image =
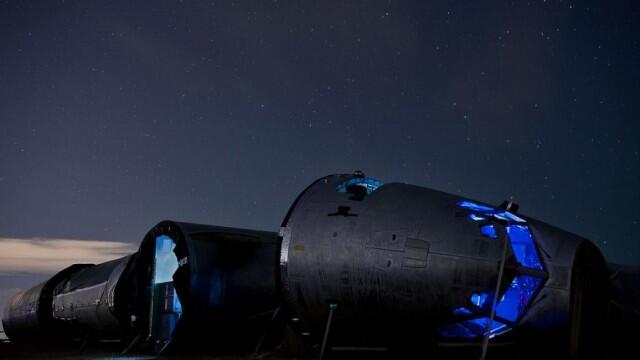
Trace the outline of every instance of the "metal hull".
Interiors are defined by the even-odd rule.
[[[636,272],[618,269],[612,272],[613,297],[609,293],[610,281],[607,267],[598,249],[590,241],[518,213],[511,202],[496,207],[431,189],[399,183],[383,184],[360,173],[326,176],[311,184],[290,207],[278,233],[167,221],[155,225],[145,236],[136,254],[99,265],[75,265],[13,299],[5,310],[3,323],[8,336],[14,341],[68,340],[88,333],[95,339],[122,339],[129,350],[154,353],[163,352],[249,350],[280,340],[287,345],[300,338],[312,352],[328,349],[371,349],[427,355],[442,354],[443,346],[454,350],[442,356],[477,355],[482,345],[509,344],[508,352],[524,358],[538,358],[551,353],[560,358],[593,358],[602,353],[603,338],[628,336],[638,325]]]
[[[585,319],[584,311],[606,313],[608,287],[605,264],[596,248],[586,240],[543,223],[476,202],[464,208],[467,199],[433,190],[400,183],[386,184],[366,194],[357,188],[344,191],[345,185],[367,180],[359,175],[336,175],[319,179],[302,194],[290,210],[281,230],[283,241],[281,264],[285,297],[293,312],[291,316],[300,334],[319,344],[327,332],[326,324],[331,305],[336,309],[329,334],[332,345],[346,347],[404,347],[417,343],[427,352],[440,341],[479,342],[485,333],[473,325],[486,323],[491,311],[490,300],[482,305],[472,304],[473,296],[487,295],[496,298],[497,313],[495,320],[505,326],[488,335],[515,338],[546,338],[562,352],[575,354],[590,346],[589,341],[577,341],[578,329],[582,329],[582,340],[593,338],[591,328],[603,329],[603,318],[589,316],[588,326],[577,324],[575,318]],[[520,246],[508,231],[523,228],[533,237],[533,250],[537,255],[537,263],[528,265],[517,257]],[[575,298],[572,287],[576,266],[589,269],[589,277],[582,278],[579,290],[588,289]],[[516,299],[518,309],[509,309],[508,297],[515,291],[528,298]],[[591,263],[577,265],[578,255],[585,247]],[[499,296],[493,295],[502,261],[504,266]],[[573,306],[582,296],[589,297],[588,306],[578,311]],[[535,284],[527,292],[517,289],[522,278]],[[500,256],[503,246],[507,246],[505,259]],[[490,227],[490,236],[482,233],[485,226]],[[571,348],[569,338],[576,342]]]

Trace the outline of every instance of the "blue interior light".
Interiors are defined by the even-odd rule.
[[[473,293],[470,298],[471,302],[475,305],[480,308],[484,307],[485,301],[489,298],[489,294],[485,292],[481,293]]]
[[[481,221],[486,220],[486,217],[480,216],[476,214],[472,213],[471,212],[468,216],[468,218],[474,221]]]
[[[486,330],[489,319],[488,317],[483,317],[446,325],[439,328],[439,334],[444,337],[451,338],[474,338],[483,336]],[[511,330],[511,327],[497,320],[493,320],[489,328],[489,337],[492,338]]]
[[[489,219],[501,220],[500,224],[481,224],[480,229],[481,235],[492,238],[497,238],[496,226],[504,226],[510,244],[517,262],[524,268],[545,271],[532,235],[525,219],[519,217],[508,211],[477,204],[470,201],[461,201],[456,204],[473,212],[467,215],[470,220],[481,221]],[[536,292],[542,285],[543,279],[537,276],[520,274],[513,278],[508,288],[495,306],[496,315],[501,319],[500,321],[492,320],[489,329],[489,337],[492,338],[511,330],[510,326],[501,321],[507,321],[515,323],[521,318]],[[485,314],[483,316],[446,325],[440,328],[440,336],[455,338],[472,338],[484,335],[489,320],[488,316],[487,301],[492,301],[493,291],[471,293],[470,302],[479,308],[473,312],[463,307],[454,310],[454,315],[471,315],[479,312]]]
[[[480,231],[483,236],[495,239],[496,237],[497,239],[497,233],[495,228],[494,225],[488,224],[480,227]]]
[[[514,322],[523,314],[526,307],[534,295],[537,289],[541,283],[543,279],[527,275],[520,275],[515,277],[507,290],[496,306],[496,314],[505,319]]]
[[[479,335],[484,335],[488,323],[490,319],[486,317],[475,319],[464,321],[464,325]],[[512,329],[507,325],[496,320],[493,320],[489,328],[489,337],[492,338],[495,336],[502,334]]]
[[[156,238],[156,250],[154,276],[154,284],[156,284],[173,281],[172,277],[178,267],[178,262],[174,253],[173,254],[173,249],[175,246],[174,242],[169,236],[161,235]]]
[[[473,313],[468,308],[464,307],[460,307],[453,310],[453,314],[457,316],[464,315],[470,315]]]
[[[380,181],[372,178],[356,177],[341,183],[336,186],[336,191],[341,192],[346,192],[350,186],[360,186],[365,188],[368,195],[374,192],[378,188],[384,184]]]
[[[497,209],[487,206],[478,204],[470,201],[459,201],[457,205],[472,211],[478,212],[485,216],[489,216],[501,220],[509,222],[522,223],[526,223],[526,220],[523,219],[510,212],[505,210]],[[474,220],[478,215],[474,214],[470,214],[469,217]]]
[[[498,219],[510,222],[522,223],[526,223],[527,222],[523,219],[510,212],[506,211],[499,211],[495,213],[492,216]]]
[[[543,270],[543,266],[539,257],[531,234],[527,225],[508,225],[506,229],[512,248],[514,254],[519,264],[524,267],[539,270]]]
[[[173,285],[173,275],[178,268],[178,261],[173,251],[175,244],[172,238],[166,235],[161,235],[155,238],[155,258],[152,284],[154,293],[152,307],[152,311],[153,317],[151,318],[152,332],[154,336],[162,337],[166,329],[170,335],[173,331],[182,313],[182,306],[174,286]],[[172,291],[172,296],[167,296],[167,291]],[[165,330],[161,329],[166,326]]]
[[[457,205],[473,211],[482,212],[491,212],[495,211],[495,209],[491,207],[480,205],[470,201],[461,201],[457,203]]]

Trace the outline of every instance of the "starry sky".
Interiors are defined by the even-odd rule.
[[[610,262],[640,265],[640,3],[636,1],[276,1],[0,1],[0,237],[86,239],[137,244],[152,226],[165,219],[276,231],[292,200],[312,181],[327,174],[360,170],[385,182],[405,182],[455,193],[496,205],[507,198],[519,203],[521,212],[594,240]]]

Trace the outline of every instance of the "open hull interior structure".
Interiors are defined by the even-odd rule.
[[[401,183],[386,184],[359,173],[324,176],[306,188],[289,208],[278,233],[167,221],[160,222],[145,235],[136,253],[98,265],[78,264],[63,270],[49,280],[15,296],[6,307],[2,321],[8,337],[15,342],[63,342],[75,340],[122,340],[123,350],[148,353],[214,352],[240,350],[260,351],[281,345],[317,354],[351,350],[382,350],[393,353],[441,354],[444,346],[447,354],[476,356],[491,344],[511,344],[520,358],[538,358],[552,350],[557,358],[599,358],[613,347],[622,354],[630,348],[625,339],[639,324],[638,269],[608,265],[593,242],[521,214],[515,204],[507,202],[494,206],[426,188]]]
[[[155,251],[153,265],[151,285],[151,298],[149,328],[149,334],[163,344],[169,342],[176,325],[182,314],[182,306],[174,286],[173,275],[178,268],[178,260],[173,252],[175,245],[175,241],[166,235],[161,235],[155,238]]]
[[[131,291],[136,294],[132,311],[134,320],[131,325],[134,334],[138,334],[141,347],[151,352],[200,347],[202,343],[210,345],[216,342],[217,347],[222,348],[253,341],[269,322],[270,314],[278,308],[277,277],[276,261],[280,248],[277,233],[165,221],[152,228],[142,242],[132,272],[136,284]]]

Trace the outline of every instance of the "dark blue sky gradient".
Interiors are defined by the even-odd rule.
[[[85,1],[0,2],[0,236],[27,237],[37,236],[139,242],[146,231],[163,218],[220,225],[276,230],[293,199],[312,181],[326,174],[360,169],[384,182],[401,181],[461,194],[496,205],[509,197],[521,205],[521,212],[594,240],[610,261],[640,265],[640,14],[638,1],[423,1],[408,2],[290,1],[267,2]]]

